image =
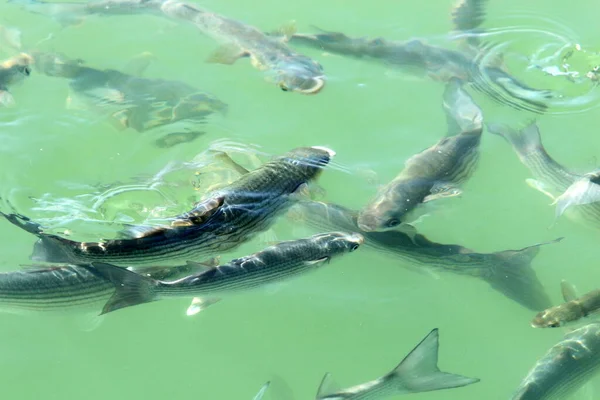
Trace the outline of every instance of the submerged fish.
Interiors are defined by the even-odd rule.
[[[475,89],[483,92],[493,99],[502,103],[507,102],[511,106],[519,109],[523,108],[536,112],[544,112],[547,107],[543,101],[554,97],[551,91],[533,89],[513,77],[502,68],[491,64],[483,64],[481,55],[484,50],[479,44],[476,28],[483,20],[483,0],[466,0],[453,13],[454,28],[461,33],[460,37],[466,37],[465,51],[455,51],[431,45],[419,39],[413,39],[406,41],[389,41],[382,38],[369,39],[365,38],[351,38],[340,32],[323,31],[317,34],[294,34],[289,42],[306,45],[329,52],[361,59],[371,59],[393,67],[405,69],[415,73],[423,73],[432,79],[447,82],[455,77],[472,85]],[[516,102],[511,98],[517,98],[526,105]]]
[[[561,285],[565,303],[554,307],[549,308],[537,314],[532,321],[531,325],[536,328],[560,327],[582,319],[600,311],[600,289],[593,290],[578,298],[570,287],[564,280]]]
[[[193,4],[174,0],[111,0],[88,3],[51,3],[35,0],[13,0],[31,11],[52,16],[63,23],[80,22],[86,15],[116,15],[151,14],[190,22],[206,35],[224,44],[209,58],[210,62],[231,64],[241,57],[249,57],[253,66],[260,70],[267,72],[267,78],[283,90],[315,95],[326,85],[322,66],[317,62],[289,48],[286,43],[290,35],[285,32],[277,38],[270,37],[252,26],[200,8]]]
[[[115,292],[114,285],[94,270],[80,265],[62,265],[60,266],[38,266],[21,270],[0,273],[0,311],[15,313],[51,312],[63,313],[68,312],[99,311]],[[133,270],[137,273],[157,279],[174,279],[195,272],[206,266],[199,263],[190,263],[179,266],[166,268],[140,267]]]
[[[110,118],[114,125],[122,129],[129,128],[141,132],[182,121],[193,123],[200,123],[209,115],[216,112],[226,112],[228,106],[218,99],[182,82],[143,78],[110,69],[102,70],[84,66],[80,60],[71,60],[59,54],[32,52],[35,68],[49,76],[70,79],[70,102],[74,97],[84,104],[101,110],[106,108],[110,113]],[[182,138],[187,141],[192,140],[198,135]],[[170,147],[171,143],[165,142],[162,147]]]
[[[596,227],[600,226],[600,183],[597,179],[597,173],[581,174],[577,173],[565,167],[557,162],[548,154],[543,146],[539,130],[535,122],[519,131],[500,124],[488,124],[488,130],[492,133],[502,136],[512,145],[520,160],[530,171],[534,178],[527,180],[528,184],[553,199],[556,206],[555,218],[559,217],[569,208],[575,206],[575,211],[585,218],[585,222],[594,223]]]
[[[36,235],[39,239],[34,248],[32,259],[37,261],[79,263],[86,263],[94,261],[131,265],[147,264],[158,261],[166,262],[195,259],[204,256],[213,256],[236,247],[253,237],[257,233],[267,230],[279,214],[290,206],[307,183],[315,179],[335,153],[331,150],[316,146],[295,149],[242,176],[231,184],[211,192],[189,212],[173,218],[170,226],[145,226],[133,227],[124,234],[125,238],[105,240],[98,242],[77,242],[57,235],[44,233],[39,225],[18,214],[2,214],[12,223],[27,231]]]
[[[364,237],[366,246],[408,261],[419,269],[444,271],[477,278],[483,280],[505,296],[527,308],[537,312],[547,308],[552,304],[530,263],[537,254],[542,243],[517,250],[509,250],[492,253],[478,253],[458,245],[449,245],[432,242],[420,234],[411,235],[395,230],[380,232],[372,232],[362,231],[357,224],[358,212],[335,204],[312,201],[301,201],[289,211],[295,219],[303,221],[319,230],[341,230],[358,232]]]
[[[406,161],[404,168],[397,177],[380,189],[375,197],[359,211],[357,224],[363,231],[381,231],[398,228],[402,223],[411,223],[410,214],[422,203],[446,197],[459,195],[462,191],[457,187],[469,178],[478,160],[478,151],[482,130],[482,112],[461,88],[459,81],[453,79],[447,86],[444,96],[444,105],[449,123],[449,133],[454,135],[445,137],[433,146],[413,156]]]
[[[28,55],[23,53],[0,63],[0,105],[7,106],[12,106],[15,102],[13,97],[9,91],[9,87],[22,81],[31,74],[31,70],[32,58]]]
[[[431,331],[402,361],[393,371],[378,379],[345,389],[332,391],[328,389],[329,373],[324,377],[316,397],[317,400],[377,400],[399,395],[462,387],[479,382],[478,378],[472,378],[440,371],[438,367],[439,333],[437,328]]]
[[[102,276],[114,283],[116,292],[103,308],[103,314],[126,307],[176,297],[211,296],[255,288],[292,277],[320,267],[329,262],[333,258],[355,250],[363,243],[362,235],[337,232],[331,232],[315,235],[308,238],[281,242],[251,255],[235,259],[225,264],[173,281],[162,281],[153,279],[113,265],[102,263],[92,263],[90,268],[94,269]],[[207,299],[212,304],[218,299]]]
[[[521,383],[511,400],[561,400],[567,398],[585,384],[597,371],[600,364],[600,323],[592,323],[575,330],[565,335],[563,339],[549,350],[535,365]]]

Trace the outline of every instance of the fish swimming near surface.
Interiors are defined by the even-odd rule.
[[[11,106],[15,104],[14,96],[8,91],[11,86],[21,82],[31,75],[31,66],[33,59],[28,54],[22,53],[0,63],[0,105],[5,106]]]
[[[318,400],[377,400],[399,395],[425,392],[466,386],[479,382],[478,378],[472,378],[440,371],[437,365],[438,361],[439,341],[439,332],[437,328],[431,331],[402,361],[394,370],[382,377],[359,385],[339,390],[331,389],[330,375],[326,374],[319,388],[316,398]]]
[[[362,235],[339,232],[329,232],[302,239],[281,242],[251,255],[235,259],[225,264],[173,281],[160,281],[113,265],[102,263],[92,263],[90,268],[115,284],[116,292],[103,308],[103,314],[126,307],[174,297],[211,296],[251,289],[292,277],[320,267],[341,255],[356,250],[363,242]],[[207,299],[212,305],[217,299]],[[188,315],[193,314],[193,311],[188,310]],[[190,307],[195,308],[198,301]]]
[[[223,44],[207,60],[213,63],[232,64],[239,58],[248,57],[255,68],[266,72],[266,78],[283,90],[307,94],[317,94],[325,85],[325,77],[322,66],[316,61],[291,49],[286,43],[291,35],[293,27],[282,28],[278,37],[269,36],[249,25],[198,7],[194,4],[175,0],[112,0],[83,3],[52,3],[36,0],[12,0],[13,3],[19,3],[29,11],[51,16],[64,24],[78,23],[87,15],[122,15],[145,14],[156,15],[190,23],[197,27],[201,32]]]
[[[179,260],[193,260],[202,257],[211,257],[236,247],[250,239],[255,235],[268,229],[278,216],[299,198],[308,183],[315,180],[336,152],[326,148],[317,146],[297,148],[249,172],[230,184],[210,192],[190,211],[172,218],[170,225],[154,226],[134,226],[122,233],[121,239],[109,239],[96,242],[77,242],[58,235],[44,233],[38,224],[19,214],[2,214],[8,221],[38,237],[32,256],[32,260],[59,263],[88,263],[94,261],[130,265],[150,264],[158,262],[167,263]]]
[[[100,275],[95,270],[78,265],[41,265],[20,270],[0,273],[0,311],[18,314],[25,314],[41,312],[53,312],[60,313],[93,311],[97,313],[115,292],[114,284]],[[168,268],[140,267],[133,269],[137,273],[157,279],[175,279],[198,271],[215,264],[211,261],[206,263],[189,263],[182,265]]]
[[[313,201],[301,201],[292,208],[288,215],[296,221],[301,221],[318,230],[338,230],[358,232],[364,237],[365,242],[364,246],[407,261],[418,271],[443,271],[478,278],[488,283],[494,290],[498,291],[508,298],[529,309],[538,312],[551,306],[551,301],[530,264],[543,244],[538,244],[518,250],[509,250],[490,253],[478,253],[459,245],[443,244],[430,241],[423,235],[416,233],[412,235],[396,230],[380,232],[370,232],[361,230],[357,225],[358,212],[336,204]]]
[[[567,282],[563,281],[561,285],[563,296],[565,303],[547,309],[537,314],[532,321],[531,325],[536,328],[550,328],[561,327],[573,322],[576,322],[591,315],[598,313],[600,310],[600,289],[593,290],[581,296],[577,296],[572,288]]]
[[[194,125],[202,122],[211,114],[218,112],[225,113],[228,106],[214,96],[203,92],[182,82],[138,77],[112,69],[101,70],[83,65],[81,60],[72,60],[60,54],[36,52],[32,52],[35,68],[45,75],[70,79],[70,94],[67,104],[68,108],[77,108],[73,103],[75,102],[100,111],[108,111],[110,120],[114,126],[120,129],[130,128],[138,132],[144,132],[152,129],[177,123],[181,121]],[[157,142],[162,147],[169,147],[182,141],[170,143],[166,137]],[[191,135],[182,139],[189,142],[198,135]]]
[[[551,348],[534,366],[523,380],[511,400],[559,400],[566,399],[584,385],[597,372],[600,365],[600,323],[591,323],[566,334],[562,340]]]
[[[398,176],[378,191],[377,195],[360,210],[358,218],[358,226],[365,231],[382,231],[392,229],[404,229],[412,220],[411,214],[422,204],[437,199],[459,195],[461,191],[458,186],[469,178],[479,158],[479,145],[483,127],[482,113],[467,93],[463,91],[459,80],[452,80],[447,86],[444,96],[444,106],[449,124],[449,134],[433,146],[413,156],[405,162],[405,166]]]
[[[556,97],[550,90],[539,90],[529,87],[512,76],[501,66],[483,62],[486,58],[481,56],[485,49],[480,43],[481,32],[478,28],[483,21],[485,0],[465,0],[456,7],[452,15],[455,29],[463,43],[463,51],[451,50],[429,44],[419,39],[413,39],[405,41],[391,41],[381,38],[370,39],[366,38],[353,38],[339,32],[322,31],[317,34],[293,34],[289,43],[305,45],[332,53],[362,59],[368,59],[383,63],[388,66],[405,70],[414,74],[424,74],[433,80],[446,82],[457,78],[489,96],[494,100],[518,109],[524,109],[538,113],[543,113],[547,109],[546,100]]]
[[[556,206],[555,220],[572,207],[572,211],[566,215],[581,220],[584,224],[594,225],[597,229],[600,225],[600,181],[596,172],[584,173],[578,173],[565,167],[553,159],[544,148],[538,126],[535,121],[519,131],[501,124],[487,124],[488,130],[493,133],[503,137],[512,145],[520,160],[529,170],[535,179],[527,179],[528,184],[551,198]]]

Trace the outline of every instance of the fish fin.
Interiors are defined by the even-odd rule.
[[[15,50],[20,50],[22,45],[21,40],[22,32],[18,28],[14,28],[10,27],[0,26],[0,30],[1,44],[5,44],[9,47]]]
[[[97,329],[101,325],[105,318],[104,314],[99,316],[97,312],[93,312],[91,313],[87,313],[82,316],[79,316],[76,321],[77,325],[81,331],[87,332],[91,332]]]
[[[129,127],[130,109],[122,109],[111,114],[110,118],[108,120],[111,126],[112,126],[119,131],[123,131]]]
[[[279,36],[281,36],[283,41],[286,42],[290,40],[293,35],[297,33],[297,25],[295,20],[292,20],[280,26],[274,33]]]
[[[119,232],[116,236],[120,239],[138,239],[146,237],[150,237],[155,235],[162,234],[166,230],[171,228],[165,226],[160,226],[138,225],[127,225],[127,227]]]
[[[233,44],[229,44],[227,45],[223,45],[217,48],[206,60],[207,63],[217,63],[221,64],[230,65],[236,62],[239,58],[251,56],[249,52],[243,51],[237,46]]]
[[[123,72],[130,75],[138,76],[142,76],[147,69],[150,65],[157,57],[149,51],[145,51],[131,58],[123,68]]]
[[[561,280],[561,293],[563,298],[565,302],[568,302],[577,299],[578,295],[577,296],[577,291],[574,285],[570,283],[565,280]]]
[[[104,306],[100,315],[108,313],[123,308],[151,302],[156,300],[154,295],[152,289],[159,282],[147,277],[136,273],[125,268],[106,263],[94,262],[89,268],[111,282],[115,285],[115,292]]]
[[[218,196],[214,197],[210,197],[195,204],[193,210],[182,215],[171,222],[171,227],[185,226],[198,225],[202,224],[219,210],[223,206],[225,199],[223,196]]]
[[[260,389],[253,399],[254,400],[262,400],[263,397],[266,391],[269,387],[270,385],[270,381],[267,381]]]
[[[540,181],[533,179],[529,178],[525,180],[525,181],[527,185],[536,190],[551,198],[554,202],[556,201],[556,197],[551,193],[550,193],[548,185]]]
[[[481,278],[490,284],[492,288],[500,292],[510,299],[533,311],[538,312],[550,307],[552,303],[531,265],[531,263],[539,252],[541,246],[561,241],[564,238],[559,238],[552,241],[537,244],[518,250],[510,250],[497,252],[483,256],[487,258],[486,263],[489,267]]]
[[[592,182],[588,176],[578,180],[568,187],[566,191],[555,199],[554,203],[556,206],[556,218],[560,217],[566,210],[572,206],[576,206],[594,203],[600,201],[600,185]]]
[[[463,81],[453,77],[446,86],[443,96],[443,107],[445,112],[448,129],[448,136],[462,134],[469,135],[481,135],[483,131],[483,115],[482,111],[477,105],[469,94],[463,89]]]
[[[233,160],[227,153],[223,151],[219,151],[217,155],[214,157],[219,159],[234,170],[241,175],[245,175],[250,171]]]
[[[520,157],[526,157],[531,153],[538,152],[543,149],[540,132],[535,120],[534,120],[525,127],[524,129],[518,130],[511,128],[506,125],[497,123],[490,123],[486,124],[487,130],[491,133],[502,137],[511,144]]]
[[[259,237],[260,242],[264,243],[268,245],[271,245],[279,243],[278,237],[274,230],[271,228],[266,231],[262,232],[258,235]]]
[[[12,107],[16,104],[14,98],[11,93],[10,93],[6,90],[4,90],[0,89],[0,105],[6,107]]]
[[[325,256],[318,259],[306,261],[304,263],[307,265],[316,265],[328,262],[330,261],[330,257],[326,256]]]
[[[483,22],[485,15],[484,5],[488,0],[459,0],[452,10],[452,21],[456,31],[471,31],[480,26]]]
[[[182,132],[173,132],[165,135],[160,138],[155,140],[154,143],[157,147],[162,148],[171,148],[179,144],[187,143],[191,143],[206,132],[202,131],[186,131]]]
[[[416,235],[418,234],[417,230],[413,224],[405,223],[401,223],[401,224],[397,226],[394,230],[400,231],[408,236],[414,244],[417,244],[415,240]]]
[[[442,184],[435,184],[431,191],[431,194],[426,196],[423,200],[423,203],[426,203],[430,201],[438,200],[444,198],[460,196],[462,194],[462,190],[456,187],[450,185]]]
[[[193,316],[199,313],[204,310],[208,307],[220,301],[222,298],[210,298],[194,297],[189,307],[187,308],[186,313],[187,316]]]
[[[329,395],[337,392],[341,388],[332,378],[330,373],[326,373],[322,379],[318,389],[316,398],[318,399]]]
[[[201,271],[201,270],[205,270],[210,269],[217,267],[220,263],[220,256],[216,256],[199,262],[193,261],[189,261],[191,260],[186,261],[186,264]]]
[[[303,183],[297,187],[289,196],[291,201],[295,201],[310,200],[311,193],[310,190],[309,186],[307,183]]]
[[[438,367],[439,333],[436,327],[413,349],[393,371],[383,378],[391,382],[397,382],[399,387],[411,387],[411,393],[431,391],[465,386],[479,382],[479,379],[449,373],[441,371]]]

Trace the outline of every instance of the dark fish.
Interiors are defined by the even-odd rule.
[[[12,2],[21,4],[29,11],[52,16],[65,25],[80,22],[88,15],[121,15],[148,14],[171,18],[191,23],[206,35],[223,44],[209,58],[209,62],[232,64],[239,58],[249,57],[252,65],[256,68],[267,73],[267,79],[285,91],[292,91],[304,94],[316,94],[326,85],[322,66],[317,62],[291,49],[286,43],[290,37],[292,28],[284,29],[277,38],[268,36],[254,27],[198,7],[194,4],[175,0],[113,0],[84,3],[51,3],[35,0],[13,0]]]
[[[130,265],[198,259],[204,256],[209,257],[234,248],[252,238],[255,234],[267,230],[277,217],[290,206],[307,183],[315,179],[335,153],[331,150],[316,146],[295,149],[244,175],[234,182],[210,193],[189,212],[173,218],[170,226],[146,226],[132,227],[123,239],[111,239],[98,242],[77,242],[54,234],[45,234],[39,225],[19,214],[3,214],[9,221],[39,238],[34,248],[32,259],[39,261],[77,263],[86,263],[94,261]]]
[[[423,203],[447,197],[459,195],[462,191],[457,187],[469,178],[477,163],[479,154],[478,150],[482,131],[482,113],[467,93],[463,91],[458,80],[452,80],[447,86],[444,96],[444,106],[449,124],[449,133],[454,136],[446,136],[433,146],[413,156],[406,161],[404,168],[397,177],[380,189],[375,197],[359,211],[358,226],[365,231],[383,231],[397,228],[402,224],[411,222],[410,214]]]
[[[565,335],[563,339],[549,350],[534,366],[523,380],[511,400],[561,400],[567,398],[587,382],[597,371],[600,364],[600,323],[593,323],[575,330]]]
[[[332,232],[315,235],[309,238],[281,242],[251,255],[236,259],[208,270],[173,281],[159,281],[110,264],[100,263],[92,263],[90,268],[94,269],[102,276],[114,283],[116,292],[103,308],[103,314],[126,307],[174,297],[186,297],[223,294],[256,288],[271,283],[284,280],[309,271],[330,262],[332,258],[356,250],[363,242],[362,235],[337,232]]]
[[[600,310],[600,289],[593,290],[579,297],[575,295],[574,291],[567,282],[563,281],[561,285],[565,303],[547,309],[537,314],[532,321],[531,325],[536,328],[560,327],[582,319],[596,313]]]
[[[593,224],[597,227],[600,226],[600,184],[597,171],[583,174],[572,171],[554,160],[546,151],[542,143],[539,130],[535,122],[520,130],[517,130],[501,124],[488,124],[488,131],[503,137],[512,145],[520,160],[529,170],[535,179],[528,179],[527,184],[552,198],[556,207],[555,218],[559,217],[569,208],[574,206],[576,213],[585,218],[583,222]]]
[[[69,79],[71,91],[70,102],[77,101],[96,109],[109,111],[112,124],[121,129],[130,128],[138,132],[144,132],[154,128],[166,126],[181,121],[192,123],[201,123],[210,115],[217,112],[226,113],[227,105],[212,95],[203,92],[182,82],[157,79],[142,78],[111,69],[102,70],[84,66],[80,60],[71,60],[60,54],[32,52],[35,68],[45,75]],[[182,141],[190,141],[198,137],[199,131],[167,135],[156,143],[161,147],[170,147]]]
[[[402,361],[394,370],[382,377],[359,385],[340,390],[329,391],[327,387],[329,374],[325,375],[316,397],[317,400],[377,400],[404,394],[417,393],[461,387],[479,382],[478,378],[472,378],[440,371],[438,367],[439,333],[437,328],[429,333]]]
[[[31,70],[32,58],[28,55],[23,53],[0,63],[0,105],[7,106],[12,106],[15,102],[13,97],[9,91],[9,87],[22,81],[27,77],[30,76]]]
[[[366,247],[401,258],[426,269],[440,270],[482,279],[505,296],[527,308],[537,312],[549,307],[551,302],[530,264],[539,251],[541,243],[518,250],[509,250],[492,253],[478,253],[461,246],[435,243],[420,234],[411,235],[395,230],[380,232],[368,232],[360,230],[357,224],[357,212],[335,204],[310,201],[302,201],[291,210],[295,217],[320,230],[342,230],[358,232],[364,237]]]

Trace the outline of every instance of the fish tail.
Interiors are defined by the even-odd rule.
[[[511,250],[493,253],[489,256],[493,258],[489,260],[492,265],[488,270],[488,274],[481,277],[495,289],[499,291],[509,298],[529,309],[537,312],[546,309],[552,305],[551,301],[531,265],[531,263],[539,252],[541,246],[546,244],[561,241],[562,237],[553,241],[534,245],[518,250]]]
[[[106,263],[94,262],[88,268],[108,280],[115,285],[115,292],[104,306],[100,315],[123,308],[140,304],[151,302],[157,299],[152,289],[157,285],[158,281],[153,279],[136,273],[127,269]]]
[[[431,391],[460,387],[479,382],[479,379],[454,374],[441,371],[438,367],[439,333],[437,328],[431,331],[403,360],[391,373],[387,375],[384,379],[395,382],[402,388],[409,388],[412,393]]]
[[[40,224],[34,222],[29,218],[23,215],[14,213],[7,214],[0,211],[0,215],[4,217],[9,222],[25,231],[33,234],[37,236],[42,235],[43,231]]]
[[[542,151],[545,152],[542,143],[541,136],[537,125],[534,120],[531,124],[520,130],[516,130],[502,124],[486,124],[489,132],[503,137],[510,143],[518,154],[523,157],[529,154]]]

